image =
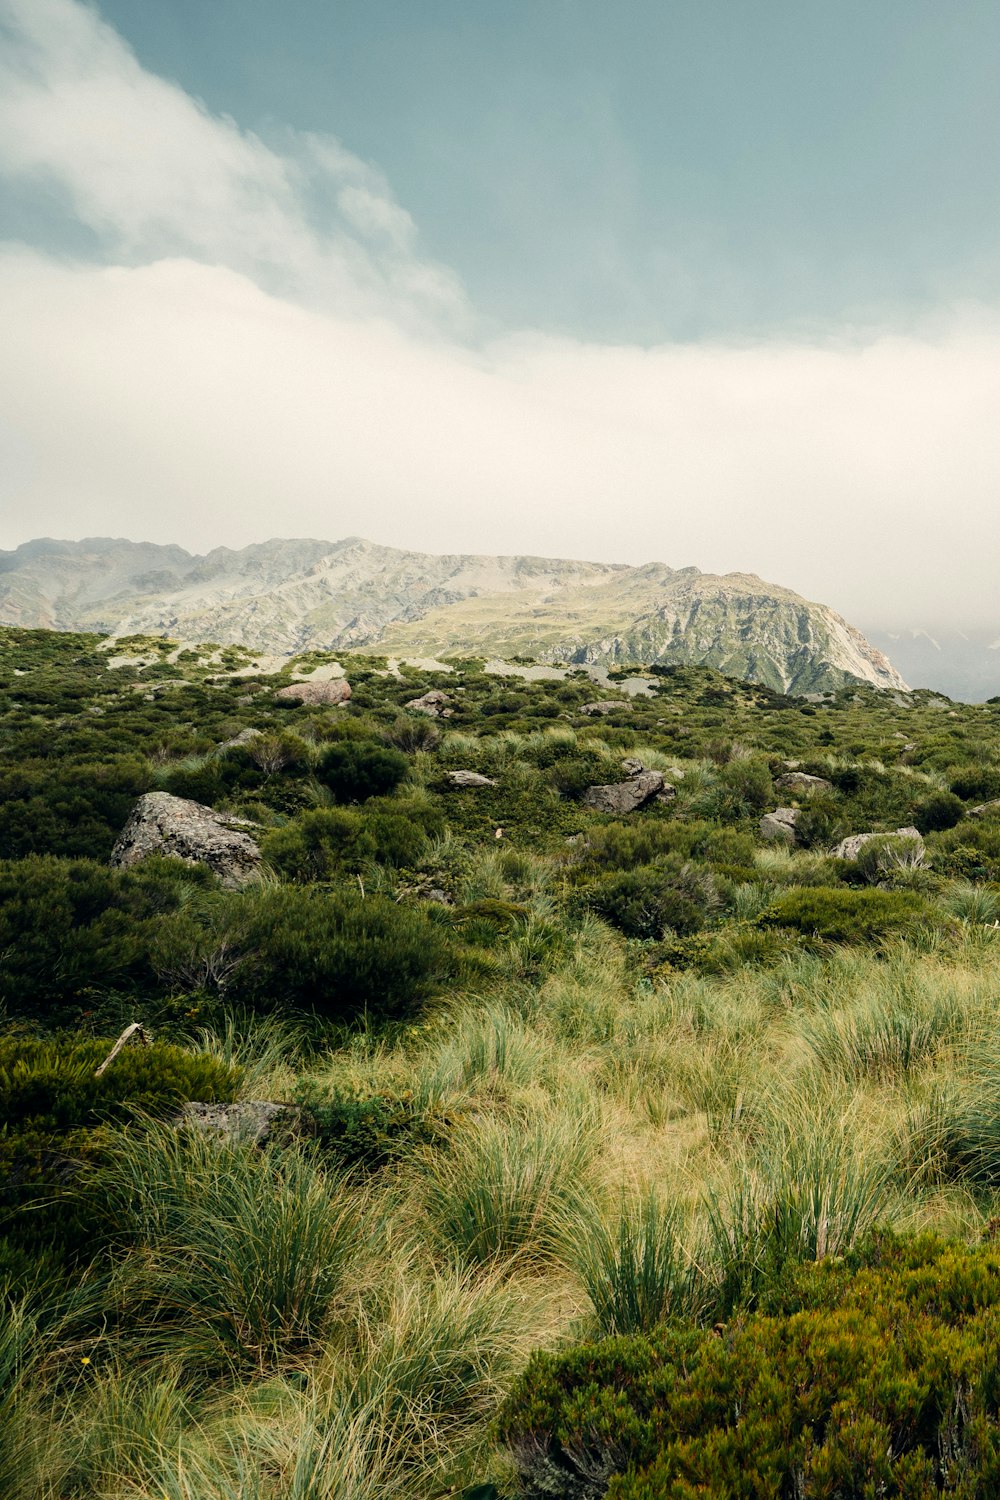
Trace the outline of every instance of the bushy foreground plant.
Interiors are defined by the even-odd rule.
[[[860,943],[912,929],[928,912],[927,904],[920,896],[912,892],[869,889],[817,888],[787,889],[776,898],[763,918],[765,925],[793,928],[812,938],[841,943]]]
[[[972,1252],[930,1239],[910,1242],[876,1241],[859,1260],[854,1277],[832,1261],[801,1271],[776,1296],[772,1314],[744,1316],[711,1332],[670,1325],[646,1337],[613,1338],[560,1355],[536,1355],[502,1411],[497,1429],[517,1465],[524,1497],[575,1500],[659,1500],[668,1496],[758,1500],[787,1493],[832,1500],[849,1495],[986,1497],[1000,1486],[1000,1369],[996,1354],[1000,1320],[1000,1260],[992,1248]]]

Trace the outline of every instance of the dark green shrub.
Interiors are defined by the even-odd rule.
[[[68,1009],[92,1009],[98,998],[110,991],[127,992],[157,987],[148,957],[158,918],[180,906],[184,887],[212,882],[207,870],[170,861],[148,861],[133,871],[114,871],[84,860],[62,860],[47,856],[0,863],[0,1000],[12,1014],[56,1019]]]
[[[65,1035],[43,1040],[9,1036],[0,1038],[0,1235],[20,1251],[42,1249],[93,1254],[96,1208],[78,1188],[79,1169],[96,1160],[110,1139],[109,1128],[126,1123],[137,1113],[162,1117],[190,1099],[225,1103],[236,1098],[241,1073],[211,1057],[164,1043],[126,1047],[98,1078],[95,1073],[110,1051],[114,1038],[85,1039]]]
[[[368,1092],[356,1089],[324,1089],[314,1083],[302,1084],[295,1097],[323,1151],[344,1167],[370,1172],[382,1167],[412,1147],[440,1144],[451,1122],[442,1110],[420,1105],[411,1093]]]
[[[950,791],[937,791],[918,801],[915,805],[913,813],[913,823],[922,834],[952,828],[965,817],[965,808],[960,798]]]
[[[379,896],[365,898],[353,891],[334,894],[291,886],[244,896],[243,927],[244,957],[233,982],[233,996],[266,1008],[285,1007],[315,1012],[335,1020],[350,1021],[363,1014],[377,1020],[411,1015],[456,968],[456,956],[442,927],[424,910],[416,910]]]
[[[921,897],[912,892],[875,889],[858,890],[820,887],[797,887],[782,891],[761,919],[763,925],[795,929],[811,937],[833,942],[859,943],[906,931],[928,915],[928,907]]]
[[[362,817],[353,810],[322,808],[305,812],[299,818],[267,834],[261,845],[263,857],[285,877],[304,883],[329,880],[344,872],[358,871],[375,856],[375,842]]]
[[[951,791],[960,798],[966,801],[984,802],[1000,797],[1000,766],[971,766],[965,768],[953,776],[951,783]]]
[[[800,1270],[776,1297],[773,1314],[745,1316],[713,1332],[671,1326],[648,1336],[613,1338],[559,1355],[536,1355],[501,1411],[497,1429],[520,1474],[520,1494],[532,1500],[666,1500],[729,1500],[801,1495],[823,1500],[882,1495],[918,1500],[991,1495],[1000,1484],[1000,1372],[996,1352],[1000,1320],[1000,1261],[994,1249],[973,1251],[927,1239],[907,1244],[887,1241],[873,1248],[853,1279],[835,1262]]]
[[[561,756],[552,763],[549,769],[550,782],[561,795],[574,800],[579,799],[590,786],[615,783],[622,780],[625,774],[619,761],[603,752],[587,749],[580,749],[570,754]]]
[[[405,779],[409,768],[407,757],[399,751],[373,741],[348,742],[330,745],[321,755],[316,774],[319,780],[329,788],[337,800],[342,803],[363,802],[370,798],[389,794]]]
[[[587,889],[585,899],[587,905],[605,920],[630,937],[646,939],[660,938],[666,930],[683,936],[697,931],[704,923],[709,912],[720,903],[711,871],[681,861],[677,855],[669,861],[604,876]]]

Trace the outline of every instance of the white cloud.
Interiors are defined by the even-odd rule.
[[[203,548],[279,535],[362,536],[429,550],[522,551],[759,572],[870,623],[995,623],[1000,440],[996,395],[1000,321],[983,311],[941,317],[931,330],[794,344],[607,347],[525,332],[469,346],[453,334],[463,308],[450,275],[419,258],[414,227],[379,175],[333,141],[302,138],[281,154],[144,72],[112,32],[73,0],[0,0],[0,15],[19,37],[0,103],[0,168],[57,180],[84,219],[107,234],[116,264],[74,266],[17,246],[0,253],[0,447],[0,546],[38,535],[119,534]],[[311,197],[319,179],[339,204],[328,232],[317,228]]]
[[[93,10],[73,0],[0,0],[0,174],[49,182],[65,193],[77,218],[105,237],[111,250],[134,261],[178,253],[243,270],[275,289],[310,303],[411,320],[465,320],[468,314],[458,280],[444,268],[426,264],[418,256],[413,221],[395,201],[381,174],[333,139],[288,133],[281,153],[227,119],[215,117],[177,86],[146,72],[118,35]]]

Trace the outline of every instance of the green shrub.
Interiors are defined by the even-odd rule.
[[[574,800],[581,798],[586,790],[593,785],[604,785],[621,781],[625,775],[620,761],[601,751],[590,749],[580,749],[554,761],[549,768],[549,776],[552,784],[561,795]]]
[[[958,797],[966,801],[984,802],[1000,797],[1000,766],[974,766],[963,769],[951,779],[951,791]]]
[[[403,753],[378,742],[348,741],[331,745],[321,755],[316,772],[318,779],[328,787],[338,801],[343,803],[364,802],[370,798],[389,794],[405,779],[409,769],[409,761]]]
[[[9,1036],[0,1039],[0,1235],[18,1248],[93,1254],[96,1210],[88,1194],[74,1191],[78,1168],[97,1160],[109,1138],[109,1127],[126,1123],[138,1113],[161,1117],[189,1099],[221,1103],[235,1098],[242,1074],[212,1057],[161,1042],[125,1048],[98,1078],[94,1073],[111,1049],[113,1038],[89,1039],[61,1036],[44,1040]]]
[[[914,804],[913,821],[919,832],[924,834],[954,827],[965,815],[965,808],[959,797],[952,792],[946,791],[936,791]]]
[[[335,895],[309,889],[285,887],[244,896],[244,956],[235,980],[236,997],[267,1008],[290,1007],[349,1022],[363,1014],[376,1020],[411,1015],[456,968],[456,958],[444,932],[428,912],[407,907],[380,896],[363,897],[349,890]]]
[[[452,1121],[434,1106],[421,1104],[411,1092],[370,1091],[353,1088],[323,1088],[315,1083],[303,1082],[295,1093],[295,1102],[303,1111],[311,1131],[324,1153],[346,1169],[357,1168],[367,1172],[374,1171],[415,1147],[437,1145],[444,1139]]]
[[[682,936],[695,932],[704,925],[707,914],[720,903],[711,871],[683,862],[675,855],[670,863],[643,866],[602,877],[587,889],[585,900],[590,909],[628,936],[645,939],[661,938],[666,930]]]
[[[793,928],[812,938],[841,943],[859,943],[875,940],[893,933],[904,933],[928,915],[928,907],[921,897],[911,892],[870,889],[859,890],[817,887],[799,887],[786,890],[778,896],[761,919],[763,925]]]
[[[1000,1261],[994,1250],[969,1251],[927,1239],[908,1244],[884,1241],[873,1248],[853,1280],[832,1262],[803,1270],[776,1300],[785,1305],[771,1315],[749,1315],[713,1332],[670,1326],[645,1337],[613,1338],[559,1355],[535,1355],[501,1412],[496,1428],[517,1466],[524,1497],[571,1500],[661,1500],[668,1495],[708,1500],[803,1495],[833,1500],[848,1496],[885,1495],[934,1500],[943,1493],[970,1498],[995,1493],[1000,1481],[1000,1370],[995,1353],[1000,1320]]]

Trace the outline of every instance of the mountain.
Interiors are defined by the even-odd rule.
[[[420,654],[530,655],[540,660],[608,665],[698,662],[788,692],[826,691],[855,679],[898,690],[907,686],[886,657],[832,610],[749,574],[714,575],[652,563],[638,567],[519,556],[434,555],[399,550],[352,537],[338,542],[278,539],[236,550],[220,547],[200,557],[181,548],[105,538],[74,542],[39,539],[0,555],[0,623],[70,630],[92,629],[119,635],[151,633],[292,653],[314,648]]]
[[[879,649],[889,653],[909,681],[937,690],[956,700],[979,703],[1000,694],[1000,626],[991,629],[975,628],[960,630],[949,627],[922,629],[866,631],[866,635]]]

